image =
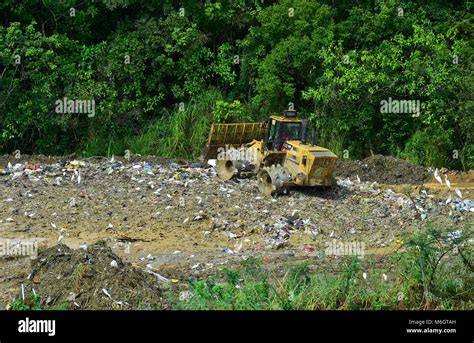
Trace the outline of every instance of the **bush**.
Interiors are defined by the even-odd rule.
[[[215,123],[227,123],[242,122],[246,122],[251,121],[249,117],[245,112],[244,108],[240,101],[236,100],[230,103],[219,99],[216,103],[213,113],[213,119]]]
[[[439,128],[431,128],[417,131],[407,142],[404,150],[400,154],[402,158],[406,159],[415,164],[437,167],[439,168],[448,166],[453,161],[449,158],[452,154],[452,138],[450,132]]]
[[[474,275],[473,252],[468,240],[472,238],[472,232],[469,226],[455,232],[451,232],[437,228],[431,224],[429,224],[410,238],[405,245],[406,252],[399,255],[399,281],[405,289],[406,301],[424,308],[439,308],[444,309],[473,307],[474,295]]]

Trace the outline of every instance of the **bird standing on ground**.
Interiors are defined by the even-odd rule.
[[[445,181],[447,186],[450,191],[451,189],[451,184],[446,174],[445,176]]]
[[[438,171],[438,169],[436,169],[434,173],[434,176],[437,181],[441,184],[443,183],[442,179],[439,174]]]

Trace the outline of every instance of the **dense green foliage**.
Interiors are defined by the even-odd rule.
[[[420,164],[468,169],[474,167],[473,71],[473,17],[470,1],[380,0],[341,1],[325,0],[314,1],[300,0],[261,1],[249,0],[152,1],[124,0],[64,1],[4,0],[0,5],[0,151],[10,153],[16,149],[29,153],[61,154],[75,152],[86,155],[122,154],[126,148],[136,153],[183,157],[196,157],[205,140],[209,123],[260,119],[271,113],[280,113],[291,105],[318,127],[320,143],[341,155],[346,149],[350,158],[361,158],[373,152],[403,157]],[[95,100],[95,115],[55,112],[55,101],[64,99]],[[420,115],[381,111],[381,101],[391,99],[420,101]]]

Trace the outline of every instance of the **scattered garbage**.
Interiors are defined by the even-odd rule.
[[[225,182],[219,179],[213,165],[146,157],[130,160],[114,157],[110,159],[101,158],[20,160],[8,164],[8,159],[0,160],[0,226],[7,235],[39,235],[47,238],[45,245],[61,249],[63,253],[53,250],[43,257],[45,264],[37,265],[30,282],[25,284],[28,290],[33,285],[50,305],[65,303],[72,308],[135,308],[140,294],[155,294],[141,308],[159,307],[160,286],[181,283],[191,275],[198,277],[222,269],[226,265],[253,256],[264,258],[265,263],[278,264],[281,258],[314,258],[328,240],[362,240],[370,249],[394,245],[394,237],[417,224],[438,220],[453,232],[460,229],[458,222],[471,222],[474,209],[470,188],[457,184],[455,177],[442,170],[438,171],[442,184],[435,180],[435,185],[444,189],[443,195],[435,193],[415,183],[423,179],[418,168],[404,164],[389,171],[387,177],[378,175],[392,166],[392,158],[373,157],[363,161],[341,161],[337,168],[350,168],[337,178],[337,185],[331,188],[298,189],[276,199],[260,195],[254,178],[239,178]],[[117,255],[102,258],[94,243],[98,239],[104,239]],[[401,184],[406,181],[415,182],[409,193],[387,183]],[[139,268],[132,269],[122,259],[138,264]],[[80,248],[69,250],[57,242]],[[434,171],[428,171],[425,178],[432,180]],[[118,280],[119,276],[128,278],[123,286]],[[137,282],[137,290],[130,286],[133,280]],[[66,288],[61,294],[59,286]]]
[[[311,219],[302,219],[295,213],[286,217],[279,215],[271,217],[273,224],[265,225],[263,229],[263,233],[265,240],[276,248],[280,248],[284,247],[291,236],[292,233],[306,233],[315,239],[320,232],[320,226],[312,222]]]
[[[457,209],[461,212],[474,212],[474,201],[466,199],[467,200],[461,201],[462,200],[456,201],[455,200],[455,205]]]
[[[148,173],[146,174],[152,173],[151,169],[152,167],[150,163],[144,163],[144,165],[143,169],[144,173]]]
[[[82,161],[74,160],[65,165],[64,169],[69,172],[73,172],[85,167],[86,165],[86,163]]]

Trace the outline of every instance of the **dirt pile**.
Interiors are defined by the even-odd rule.
[[[106,246],[99,242],[93,245],[87,246],[74,250],[63,244],[59,244],[49,248],[39,254],[38,258],[32,262],[32,271],[29,277],[31,287],[36,289],[42,297],[42,306],[64,306],[69,309],[162,309],[161,298],[161,292],[158,285],[157,278],[134,267],[129,263],[125,263]]]
[[[338,160],[334,176],[342,178],[354,178],[358,175],[361,181],[374,181],[385,184],[420,184],[431,179],[433,177],[425,167],[414,165],[407,161],[389,156],[375,155],[360,161],[352,160]]]

